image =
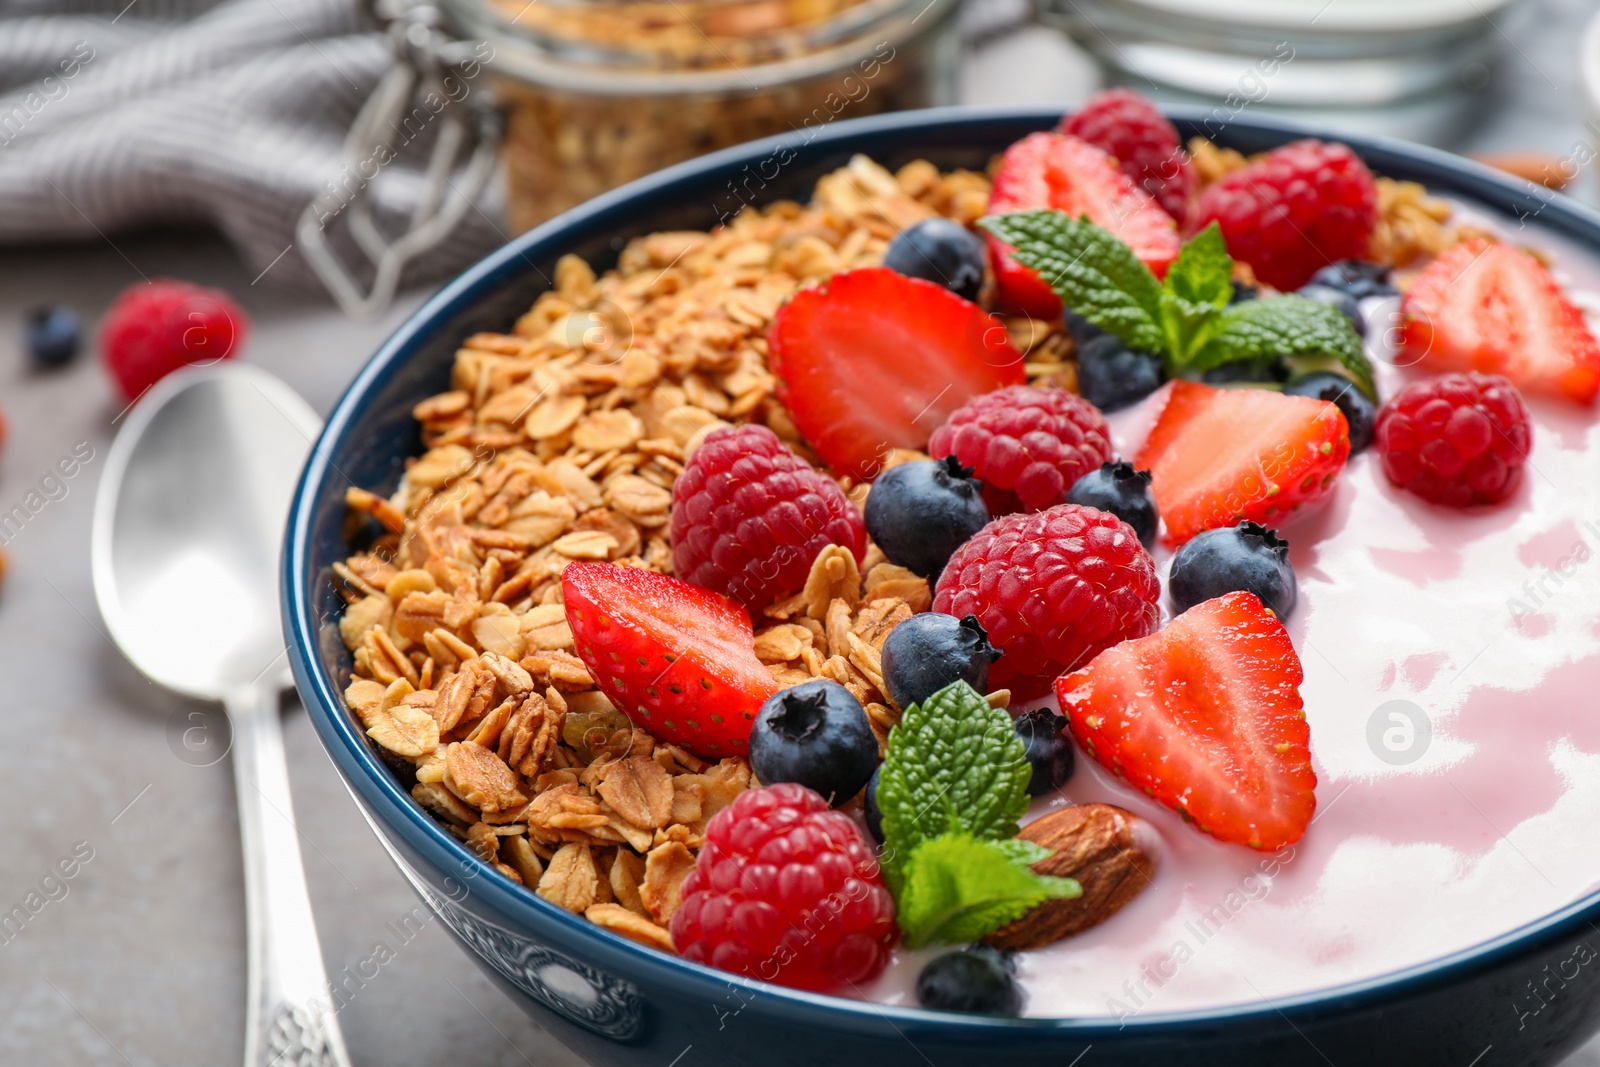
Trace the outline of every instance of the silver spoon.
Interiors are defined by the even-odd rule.
[[[242,836],[248,931],[245,1067],[279,1064],[350,1067],[333,1007],[302,868],[282,741],[278,698],[290,681],[279,614],[279,557],[291,494],[321,422],[300,397],[276,378],[247,364],[223,363],[184,370],[162,381],[134,407],[110,449],[95,505],[91,546],[94,586],[102,615],[119,648],[147,678],[189,697],[223,702],[229,715]]]

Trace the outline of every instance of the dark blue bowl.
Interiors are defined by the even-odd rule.
[[[1600,1020],[1600,969],[1584,966],[1597,955],[1600,892],[1488,944],[1382,978],[1270,1003],[1183,1014],[1141,1014],[1121,1026],[1105,1019],[995,1020],[937,1014],[800,993],[731,976],[639,947],[543,901],[494,873],[415,804],[340,701],[352,665],[335,626],[342,606],[330,583],[331,565],[345,557],[343,494],[349,485],[389,492],[421,442],[410,412],[415,402],[445,389],[457,342],[478,330],[503,330],[547,287],[559,256],[574,252],[599,267],[610,266],[628,238],[658,230],[705,229],[746,203],[807,196],[816,179],[862,152],[892,167],[923,157],[942,167],[981,168],[1010,142],[1059,120],[1053,109],[945,109],[848,121],[738,147],[671,168],[591,201],[513,241],[446,287],[408,320],[374,355],[333,410],[304,474],[291,512],[284,566],[283,611],[294,676],[318,734],[378,836],[417,891],[506,991],[558,1037],[595,1063],[706,1067],[870,1062],[878,1067],[1084,1065],[1209,1064],[1529,1064],[1553,1062],[1590,1036]],[[1600,251],[1600,214],[1445,153],[1389,141],[1350,140],[1375,172],[1416,181],[1500,215]],[[1290,124],[1212,112],[1175,115],[1184,137],[1202,133],[1249,154],[1314,132]]]

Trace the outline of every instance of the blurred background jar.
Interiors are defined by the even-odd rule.
[[[763,136],[891,110],[954,103],[960,48],[955,19],[957,0],[575,0],[442,0],[440,5],[456,34],[489,42],[495,53],[489,68],[507,120],[501,152],[507,184],[507,217],[514,230],[522,231],[608,189],[685,159]]]

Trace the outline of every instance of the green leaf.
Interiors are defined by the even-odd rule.
[[[1214,222],[1183,246],[1163,281],[1161,299],[1162,323],[1166,338],[1166,350],[1172,362],[1181,366],[1190,354],[1204,346],[1220,313],[1228,306],[1233,294],[1232,284],[1233,260],[1229,255],[1218,224]]]
[[[905,867],[905,886],[898,901],[897,920],[906,934],[908,947],[917,948],[932,942],[959,943],[975,941],[1022,916],[1041,903],[1052,898],[1072,899],[1081,895],[1081,888],[1075,880],[1038,875],[1013,859],[999,842],[977,840],[965,834],[951,834],[928,840],[917,847]]]
[[[1063,304],[1103,331],[1113,334],[1134,348],[1156,353],[1165,352],[1165,334],[1162,327],[1161,284],[1128,246],[1106,230],[1086,220],[1075,220],[1060,211],[1038,210],[981,218],[978,223],[1012,248],[1016,261],[1037,271],[1061,299]]]
[[[907,707],[900,723],[892,729],[876,795],[885,837],[880,864],[890,889],[898,895],[905,863],[921,844],[946,834],[965,834],[975,838],[1002,841],[1013,838],[1030,799],[1026,791],[1032,770],[1008,712],[993,707],[965,682],[952,683],[922,703]]]
[[[1180,369],[1187,372],[1201,372],[1232,363],[1280,356],[1286,357],[1296,374],[1335,365],[1371,399],[1376,400],[1373,371],[1360,339],[1347,317],[1335,308],[1297,295],[1285,294],[1231,305],[1219,316],[1206,343],[1184,360]]]

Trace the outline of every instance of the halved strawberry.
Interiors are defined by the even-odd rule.
[[[1085,216],[1126,243],[1157,276],[1161,278],[1179,253],[1180,241],[1175,222],[1157,202],[1122,171],[1117,161],[1104,151],[1076,137],[1055,133],[1034,133],[1013,144],[1004,154],[992,184],[988,215],[1036,209],[1057,209],[1077,218]],[[1012,260],[1008,246],[988,236],[999,302],[1007,308],[1044,320],[1059,317],[1063,309],[1058,298],[1037,272]]]
[[[750,727],[761,704],[778,689],[771,675],[756,656],[751,622],[745,610],[723,596],[657,572],[605,563],[573,562],[561,573],[566,613],[578,653],[599,687],[637,726],[700,757],[713,760],[747,753]]]
[[[1580,403],[1590,403],[1600,391],[1600,346],[1581,312],[1566,296],[1544,265],[1527,253],[1508,245],[1473,238],[1444,252],[1414,279],[1403,301],[1402,349],[1424,365],[1442,371],[1476,371],[1505,375],[1524,391],[1565,396]]]
[[[1346,418],[1332,402],[1251,388],[1222,389],[1183,380],[1172,383],[1170,397],[1134,464],[1152,472],[1152,490],[1165,525],[1168,544],[1181,544],[1202,531],[1250,520],[1275,528],[1290,513],[1325,495],[1342,469],[1351,449]]]
[[[875,267],[843,272],[797,294],[776,313],[768,334],[770,367],[779,378],[778,393],[803,437],[832,470],[866,480],[874,478],[893,449],[924,449],[933,430],[971,397],[1025,381],[1021,354],[1012,346],[1001,323],[981,308],[934,283]]]
[[[1123,642],[1100,654],[1087,667],[1058,679],[1056,689],[1061,707],[1080,746],[1101,765],[1219,839],[1269,850],[1300,840],[1314,812],[1316,779],[1309,752],[1309,730],[1298,689],[1304,674],[1286,629],[1253,593],[1237,592],[1192,607],[1154,635]]]

